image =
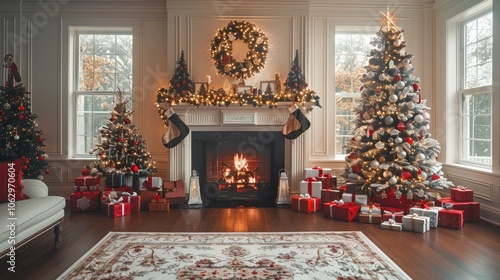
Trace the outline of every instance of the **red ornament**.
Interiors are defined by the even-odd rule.
[[[399,131],[403,131],[405,128],[405,126],[403,122],[401,121],[400,121],[397,126],[397,128]]]
[[[131,120],[127,118],[124,120],[125,125],[126,124],[130,124],[131,122]]]
[[[89,174],[89,170],[87,169],[83,169],[82,172],[83,177],[84,176],[88,176]]]
[[[298,85],[298,83],[294,83],[294,86],[297,87]]]
[[[374,133],[374,129],[372,125],[370,124],[368,131],[368,135],[371,137],[373,134]]]
[[[358,158],[358,154],[354,152],[351,152],[348,157],[348,159],[353,160],[359,159]]]
[[[381,91],[381,89],[380,88],[376,88],[374,91],[377,93],[380,93]]]
[[[24,111],[25,109],[25,108],[22,104],[19,108],[20,111]]]
[[[39,137],[38,140],[39,142],[43,142],[43,138],[41,137]]]
[[[176,86],[179,87],[181,86],[180,83],[177,83]]]
[[[417,172],[418,175],[422,174],[422,171],[419,169]]]
[[[433,179],[431,180],[439,180],[441,177],[437,174],[433,174],[431,178]]]
[[[352,172],[356,173],[360,172],[361,168],[358,164],[355,164],[351,167],[352,171]]]
[[[39,156],[38,159],[40,161],[42,161],[46,158],[43,156]]]
[[[22,119],[20,120],[24,119],[24,115],[22,114],[20,114],[19,117],[19,119]]]
[[[360,92],[363,91],[363,86],[360,87]]]
[[[402,79],[400,75],[395,75],[393,78],[393,80],[394,82],[401,81],[401,79]]]
[[[419,89],[419,85],[417,83],[413,84],[414,93],[415,91],[416,93]]]
[[[186,80],[183,80],[182,83],[184,86],[186,84]]]
[[[408,135],[405,139],[406,142],[411,145],[413,142],[413,138],[409,136]]]
[[[411,179],[412,175],[411,172],[407,171],[403,171],[405,172],[402,172],[401,177],[402,179],[407,180]]]
[[[133,143],[133,145],[138,146],[139,145],[139,141],[135,140]]]
[[[117,119],[115,117],[111,117],[109,120],[112,122],[113,122]]]
[[[123,137],[118,137],[117,140],[119,142],[123,142]]]
[[[50,170],[48,169],[46,169],[45,172],[45,174],[50,174]]]
[[[179,67],[179,70],[182,71],[183,69],[183,67]]]
[[[139,171],[139,167],[137,165],[133,164],[130,168],[132,172],[137,173]]]

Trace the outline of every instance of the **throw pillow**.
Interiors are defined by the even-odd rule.
[[[26,199],[23,193],[22,176],[22,169],[24,162],[21,158],[16,160],[7,162],[0,162],[0,203],[11,202],[14,197],[16,201]],[[11,190],[9,190],[9,186]]]

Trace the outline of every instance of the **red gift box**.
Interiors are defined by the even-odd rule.
[[[139,212],[141,209],[141,196],[134,193],[136,195],[124,195],[122,194],[123,201],[126,202],[130,203],[130,212]]]
[[[316,178],[318,181],[322,182],[322,188],[325,189],[331,189],[336,188],[337,184],[337,177],[330,174],[324,174],[323,176],[317,177]]]
[[[391,219],[399,223],[402,223],[402,219],[404,215],[404,211],[403,210],[399,211],[394,211],[385,210],[385,208],[382,209],[384,209],[383,211],[382,220],[384,221],[388,221]]]
[[[443,198],[436,200],[439,206],[449,210],[451,209],[456,210],[463,210],[464,212],[464,222],[480,221],[480,203],[478,202],[464,202],[454,201],[450,198]]]
[[[184,182],[183,180],[180,180],[176,181],[172,181],[164,182],[165,198],[169,198],[170,204],[174,205],[175,204],[185,204],[186,202],[186,192]]]
[[[383,207],[385,206],[390,207],[394,207],[406,209],[410,209],[407,206],[408,201],[406,195],[402,194],[398,199],[395,194],[395,189],[391,189],[393,190],[385,191],[385,190],[376,194],[373,199],[374,202],[379,203]]]
[[[71,193],[70,196],[70,204],[72,212],[86,212],[97,211],[99,210],[100,194],[100,190],[95,190],[93,191],[87,191]]]
[[[455,201],[466,202],[473,201],[473,190],[468,189],[467,187],[462,186],[458,186],[455,188],[450,188],[451,199]]]
[[[98,185],[90,186],[76,186],[75,184],[74,188],[74,192],[91,191],[99,190],[99,186]]]
[[[328,217],[349,222],[356,218],[361,207],[352,202],[329,202],[323,204],[323,216]]]
[[[322,189],[321,192],[321,196],[322,202],[329,202],[342,199],[342,189]]]
[[[144,211],[148,211],[149,207],[148,206],[152,199],[159,195],[160,197],[162,196],[162,192],[160,191],[142,190],[141,188],[140,192],[141,200],[141,210]]]
[[[100,184],[100,176],[79,176],[75,178],[75,185],[78,186],[97,186],[97,188]]]
[[[109,202],[103,202],[102,209],[101,209],[103,214],[110,217],[119,217],[127,215],[130,215],[130,203],[126,202],[113,202],[115,201]]]
[[[297,211],[307,213],[317,212],[321,210],[321,198],[314,197],[310,197],[306,195],[304,196],[300,195],[302,196],[292,196],[291,199],[291,209]]]
[[[464,225],[464,211],[462,210],[453,210],[443,209],[438,212],[438,226],[440,227],[444,227],[456,229],[461,229]]]

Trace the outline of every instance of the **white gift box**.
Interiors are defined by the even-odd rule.
[[[312,178],[321,177],[321,175],[332,174],[332,169],[330,168],[323,168],[316,166],[312,168],[304,168],[304,178]]]
[[[307,178],[300,182],[300,193],[303,194],[308,194],[312,197],[317,197],[321,198],[322,182],[317,180],[313,178]]]
[[[365,194],[357,194],[347,193],[343,193],[342,196],[342,200],[345,202],[353,202],[357,205],[364,205],[368,204],[368,196]]]
[[[428,217],[422,216],[418,216],[418,215],[414,213],[415,214],[410,214],[403,217],[403,230],[416,232],[423,233],[429,230],[430,230],[430,218]]]
[[[387,221],[383,221],[381,224],[381,228],[384,229],[400,231],[402,230],[402,223],[398,223],[391,219],[392,220]]]
[[[420,216],[425,216],[430,218],[430,227],[433,228],[437,228],[438,226],[438,212],[445,208],[439,207],[431,207],[428,209],[417,207],[413,207],[411,208],[410,209],[410,214],[414,213]]]

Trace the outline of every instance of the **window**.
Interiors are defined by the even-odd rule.
[[[133,38],[130,32],[110,32],[81,30],[74,33],[74,73],[73,92],[75,111],[74,126],[74,157],[89,157],[89,150],[94,148],[96,143],[101,143],[99,128],[106,124],[112,110],[114,94],[120,89],[129,101],[127,110],[131,110],[132,72],[132,48]]]
[[[358,104],[360,96],[360,88],[362,84],[359,80],[366,71],[364,68],[368,63],[368,55],[371,49],[371,41],[374,34],[369,34],[350,32],[336,32],[335,37],[335,84],[336,118],[336,155],[345,155],[346,151],[344,146],[347,140],[352,139],[351,131],[354,127],[352,121],[355,117],[353,109]]]
[[[461,122],[460,153],[460,159],[461,163],[478,165],[491,167],[492,163],[492,70],[493,21],[492,13],[488,12],[469,18],[461,23],[461,49],[460,88],[459,93],[461,97],[461,111],[460,118]]]

